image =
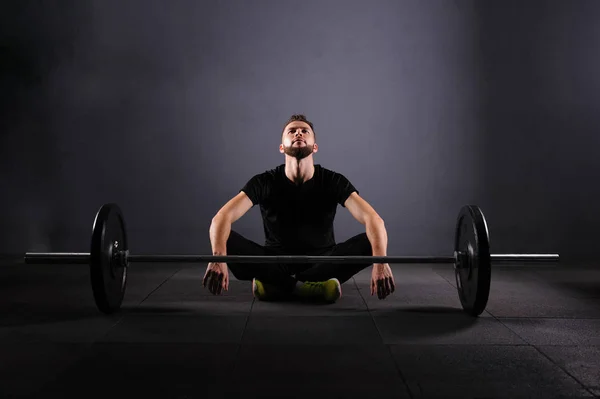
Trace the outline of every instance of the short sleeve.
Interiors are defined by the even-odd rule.
[[[245,193],[249,198],[252,201],[253,205],[261,204],[265,198],[266,188],[266,179],[264,174],[259,174],[252,177],[243,187],[240,191]]]
[[[343,175],[338,173],[333,173],[333,179],[332,186],[336,200],[344,208],[344,204],[350,195],[354,192],[359,192],[350,181]]]

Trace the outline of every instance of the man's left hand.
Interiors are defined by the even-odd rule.
[[[389,295],[395,291],[395,284],[393,275],[391,269],[388,264],[374,264],[373,266],[371,282],[371,295],[374,295],[376,292],[379,299],[385,299]]]

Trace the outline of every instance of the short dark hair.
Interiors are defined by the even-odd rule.
[[[297,121],[304,122],[308,124],[316,137],[316,133],[314,131],[314,127],[312,122],[308,121],[305,115],[301,114],[294,114],[287,120],[283,127],[283,130],[285,130],[285,127],[291,123]]]

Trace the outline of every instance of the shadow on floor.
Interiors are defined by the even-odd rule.
[[[600,281],[566,281],[562,282],[553,282],[552,285],[563,291],[568,292],[572,295],[579,297],[596,298],[600,298]]]
[[[44,306],[38,303],[10,303],[0,306],[0,314],[4,315],[0,320],[0,327],[13,327],[72,321],[80,321],[92,319],[97,319],[99,315],[104,315],[95,307],[69,308],[54,306]]]
[[[410,340],[436,337],[438,336],[453,335],[468,329],[481,322],[480,318],[469,316],[461,309],[449,307],[433,306],[411,306],[407,307],[401,307],[379,311],[373,313],[374,318],[378,325],[388,331],[393,331],[394,337],[402,340],[406,339]]]

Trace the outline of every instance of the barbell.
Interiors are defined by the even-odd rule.
[[[225,256],[203,255],[169,255],[147,254],[138,255],[130,254],[125,220],[120,207],[112,202],[101,206],[96,215],[93,225],[90,253],[59,253],[27,252],[24,259],[26,264],[89,264],[92,289],[96,305],[101,312],[108,314],[118,311],[121,307],[127,284],[127,271],[129,263],[150,262],[174,262],[189,263],[212,262],[241,263],[332,263],[355,264],[389,263],[394,264],[454,264],[456,284],[460,302],[465,312],[473,316],[479,316],[485,309],[489,297],[491,277],[491,262],[559,262],[559,254],[490,254],[489,232],[483,212],[478,206],[469,205],[461,207],[456,224],[453,256],[297,256],[293,255],[265,256],[253,256],[233,255]]]

